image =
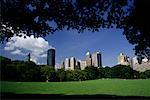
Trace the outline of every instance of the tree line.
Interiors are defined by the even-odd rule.
[[[141,72],[141,73],[134,70],[129,66],[122,65],[118,65],[111,67],[101,67],[99,68],[91,66],[92,67],[87,67],[83,70],[76,69],[73,71],[69,70],[65,71],[64,68],[56,70],[51,66],[43,65],[36,65],[34,62],[30,61],[11,61],[11,59],[4,57],[0,56],[1,72],[1,81],[23,81],[27,82],[31,81],[36,82],[43,82],[47,81],[51,82],[70,81],[80,81],[97,79],[104,78],[110,78],[129,79],[143,79],[150,78],[150,70],[144,71],[146,72]]]

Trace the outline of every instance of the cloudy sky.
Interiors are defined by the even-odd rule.
[[[54,47],[56,50],[56,62],[59,63],[64,59],[67,57],[69,57],[73,56],[77,59],[85,60],[85,55],[88,50],[92,53],[99,51],[102,53],[102,62],[103,66],[112,66],[117,64],[117,56],[122,52],[129,56],[129,57],[133,57],[134,56],[133,45],[129,44],[125,37],[125,36],[122,35],[122,30],[118,29],[102,29],[98,32],[94,32],[85,31],[84,33],[80,33],[80,34],[75,30],[71,30],[67,31],[67,30],[62,31],[58,31],[54,34],[47,35],[45,38],[39,37],[40,38],[35,38],[32,36],[26,38],[14,36],[9,42],[2,44],[0,44],[0,55],[10,58],[14,60],[26,60],[27,58],[28,53],[32,53],[31,54],[32,61],[36,62],[38,64],[46,64],[47,50]]]

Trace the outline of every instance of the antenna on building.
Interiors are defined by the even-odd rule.
[[[27,60],[30,61],[31,59],[31,54],[30,53],[26,56],[28,57]]]

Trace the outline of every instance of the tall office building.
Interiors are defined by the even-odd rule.
[[[74,70],[75,66],[76,66],[76,62],[75,57],[71,57],[70,60],[70,65],[69,70]]]
[[[81,65],[80,60],[76,60],[76,64],[75,69],[81,69]]]
[[[130,65],[129,58],[130,57],[128,57],[122,53],[120,53],[118,57],[118,64],[125,65]]]
[[[87,52],[86,55],[86,65],[88,66],[92,66],[92,60],[90,52]]]
[[[61,68],[65,68],[65,62],[63,60],[61,63]]]
[[[96,52],[92,54],[92,65],[95,67],[102,67],[101,54],[100,52]]]
[[[86,62],[87,61],[80,61],[81,69],[82,70],[83,70],[87,67]]]
[[[65,69],[66,70],[68,70],[70,66],[70,59],[69,58],[65,58],[65,63],[64,61]]]
[[[136,56],[132,58],[133,62],[133,65],[138,64],[139,64],[138,61],[137,56]]]
[[[47,52],[47,65],[55,67],[55,49],[49,49]]]

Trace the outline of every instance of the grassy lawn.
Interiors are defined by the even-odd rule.
[[[1,92],[9,92],[19,94],[56,94],[73,95],[87,95],[106,94],[110,95],[127,96],[150,96],[150,79],[144,80],[132,80],[114,79],[98,79],[100,80],[95,80],[76,82],[47,82],[49,83],[43,82],[1,82]]]

